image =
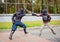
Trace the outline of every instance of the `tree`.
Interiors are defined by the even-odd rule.
[[[56,13],[58,13],[58,5],[57,0],[54,0],[54,2],[56,9]]]
[[[43,6],[44,4],[43,0],[42,0],[41,4],[42,8],[41,10],[43,10]]]
[[[0,7],[0,14],[2,14],[4,10],[4,9],[1,5]]]

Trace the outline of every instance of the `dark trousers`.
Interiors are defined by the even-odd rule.
[[[24,24],[20,21],[15,22],[12,26],[12,31],[14,31],[18,28],[16,27],[19,26],[23,28],[26,28],[25,24]]]

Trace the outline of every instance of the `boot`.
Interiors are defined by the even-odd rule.
[[[27,34],[26,29],[25,27],[24,29],[24,33]]]
[[[52,28],[51,30],[54,35],[56,35],[56,34],[53,30]]]
[[[12,37],[15,31],[11,31],[9,39],[12,40]]]

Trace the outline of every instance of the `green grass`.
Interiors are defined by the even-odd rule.
[[[25,21],[27,22],[22,22],[28,27],[26,28],[30,27],[41,26],[42,25],[42,21]],[[0,29],[10,29],[12,26],[12,22],[0,22]],[[60,25],[60,20],[54,20],[49,23],[52,25]]]
[[[54,20],[49,23],[52,25],[60,25],[60,20]]]

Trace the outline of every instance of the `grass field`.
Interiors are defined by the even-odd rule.
[[[27,21],[22,23],[26,24],[27,28],[30,27],[41,26],[42,25],[42,21]],[[0,29],[10,29],[12,26],[12,22],[0,22]],[[60,20],[53,20],[49,23],[52,25],[60,25]]]

